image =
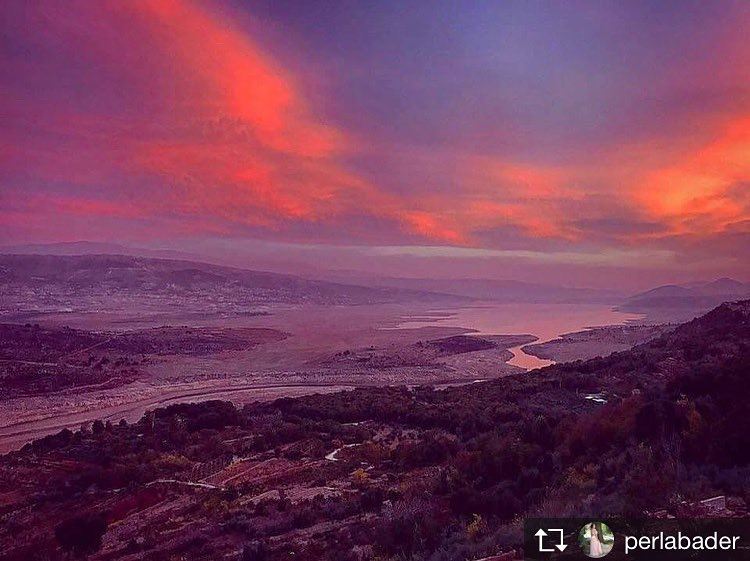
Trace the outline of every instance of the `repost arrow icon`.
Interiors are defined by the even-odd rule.
[[[543,541],[544,537],[548,535],[544,530],[540,528],[535,534],[536,537],[538,537],[539,543],[539,552],[554,552],[554,549],[550,549],[544,548]]]
[[[567,544],[564,543],[564,533],[563,535],[564,530],[562,529],[550,529],[549,532],[559,532],[560,539],[558,544],[555,544],[555,546],[560,552],[564,551],[567,547]]]

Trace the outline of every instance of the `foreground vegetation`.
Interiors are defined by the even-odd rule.
[[[750,301],[728,304],[631,350],[484,383],[438,390],[427,387],[380,387],[251,405],[240,410],[226,401],[176,405],[150,413],[134,425],[97,422],[76,432],[65,430],[4,457],[0,465],[0,541],[6,559],[59,559],[68,554],[98,559],[387,560],[441,560],[475,559],[520,547],[523,515],[567,516],[639,514],[722,493],[746,502],[750,477],[749,385],[750,355]]]

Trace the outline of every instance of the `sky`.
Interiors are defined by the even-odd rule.
[[[88,240],[184,250],[241,265],[306,272],[316,269],[354,270],[387,275],[509,278],[601,286],[634,286],[726,276],[750,280],[750,3],[744,1],[564,2],[400,1],[358,2],[263,0],[4,1],[0,6],[0,245]]]

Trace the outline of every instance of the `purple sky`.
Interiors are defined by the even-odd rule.
[[[305,272],[318,268],[362,270],[390,274],[513,278],[582,285],[641,287],[652,283],[727,276],[750,277],[750,5],[746,2],[306,2],[275,0],[238,2],[170,0],[2,2],[2,129],[0,133],[0,245],[85,240],[181,249],[242,264]]]

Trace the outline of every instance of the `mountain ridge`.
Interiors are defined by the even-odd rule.
[[[17,254],[0,254],[0,282],[33,285],[54,285],[63,288],[71,286],[79,288],[92,287],[134,291],[143,290],[167,290],[171,287],[198,288],[222,287],[229,289],[233,287],[257,291],[270,300],[279,295],[302,301],[309,300],[332,302],[387,302],[407,300],[443,300],[462,301],[460,297],[414,290],[378,288],[314,280],[287,274],[253,270],[188,260],[105,254],[67,255]]]
[[[686,321],[707,312],[723,302],[750,297],[750,283],[746,283],[730,278],[724,277],[711,281],[681,285],[674,284],[661,286],[629,296],[616,308],[621,311],[644,314],[648,317],[662,321]]]

